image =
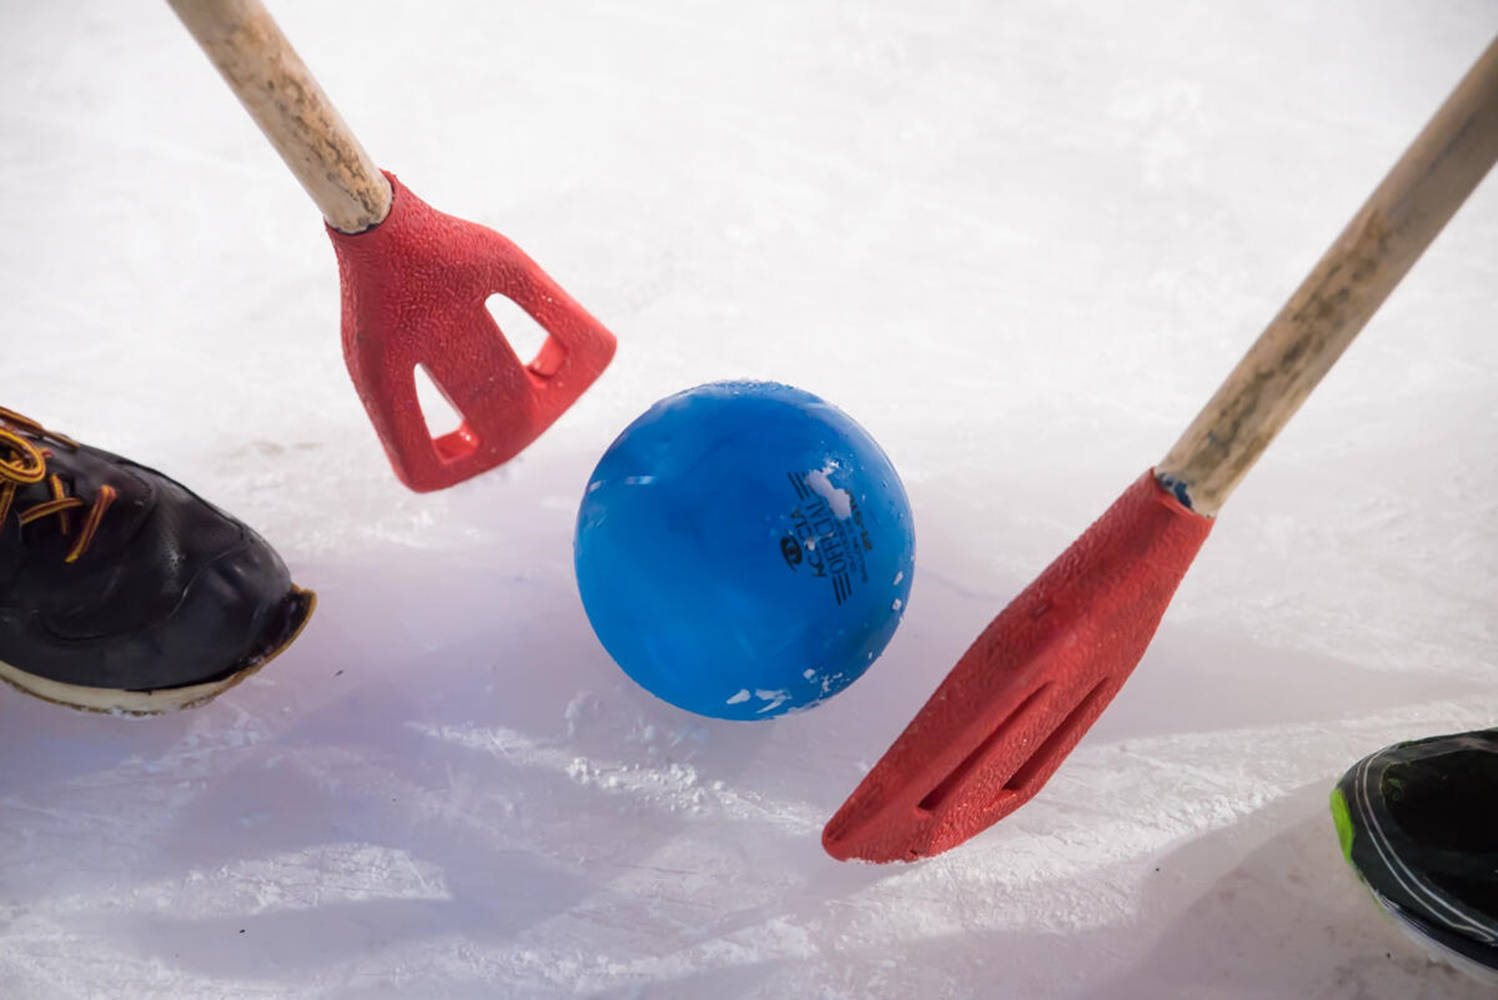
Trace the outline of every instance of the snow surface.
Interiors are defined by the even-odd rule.
[[[1333,780],[1360,756],[1393,740],[1493,724],[1498,601],[1498,182],[1482,187],[1232,499],[1130,685],[1036,801],[963,848],[917,866],[838,865],[820,851],[819,828],[989,618],[1169,445],[1496,30],[1493,0],[1287,2],[847,0],[275,3],[282,24],[375,157],[435,207],[495,226],[524,247],[620,336],[617,362],[555,428],[507,468],[437,496],[406,493],[391,476],[341,365],[334,258],[313,208],[162,3],[5,1],[0,10],[0,401],[70,433],[162,467],[261,528],[323,602],[308,632],[274,667],[207,708],[154,721],[88,717],[10,694],[0,697],[0,997],[433,998],[1477,997],[1483,989],[1427,959],[1378,913],[1340,860],[1325,803]],[[904,627],[866,678],[817,711],[758,725],[696,720],[633,688],[590,635],[570,575],[571,522],[591,465],[612,436],[657,397],[704,380],[738,376],[786,380],[828,397],[873,431],[901,470],[916,512],[919,566]]]

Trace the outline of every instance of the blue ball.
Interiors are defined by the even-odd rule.
[[[805,391],[772,382],[719,382],[696,387],[661,400],[631,424],[605,452],[589,480],[579,513],[574,550],[578,588],[591,625],[610,655],[637,683],[673,705],[710,717],[747,720],[767,718],[824,701],[860,677],[893,637],[908,599],[913,574],[914,540],[911,513],[905,491],[887,456],[862,428],[838,409]]]

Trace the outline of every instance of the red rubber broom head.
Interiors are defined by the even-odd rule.
[[[1152,471],[1141,477],[984,630],[914,719],[825,827],[822,844],[833,858],[881,862],[913,860],[938,854],[977,834],[1033,797],[1112,699],[1144,653],[1175,590],[1209,532],[1212,521],[1185,508],[1156,482]]]
[[[507,461],[532,442],[593,383],[613,356],[616,339],[508,239],[491,229],[433,210],[387,173],[394,199],[388,216],[372,229],[352,235],[327,227],[339,261],[342,295],[342,341],[347,368],[398,477],[414,491],[444,488]],[[486,309],[486,300],[497,292],[519,304],[549,335],[537,357],[528,364],[517,356]],[[415,368],[422,365],[463,421],[459,429],[433,440],[416,395]]]

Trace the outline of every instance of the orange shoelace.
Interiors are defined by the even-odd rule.
[[[17,494],[22,487],[45,482],[52,495],[51,499],[18,511],[19,523],[24,526],[50,516],[58,517],[64,538],[72,533],[74,511],[85,509],[78,533],[65,558],[66,563],[76,562],[87,550],[95,536],[105,512],[117,497],[117,490],[104,484],[91,504],[67,493],[59,476],[48,472],[47,461],[53,454],[50,449],[37,445],[17,431],[24,431],[39,437],[44,436],[76,449],[77,443],[63,435],[49,431],[34,421],[0,406],[0,532],[2,532]]]

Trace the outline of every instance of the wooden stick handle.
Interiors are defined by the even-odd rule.
[[[1498,41],[1494,40],[1156,469],[1157,478],[1198,513],[1214,516],[1238,483],[1498,158]]]
[[[358,233],[380,223],[389,212],[392,197],[389,184],[346,125],[259,0],[167,0],[332,226],[346,233]]]

